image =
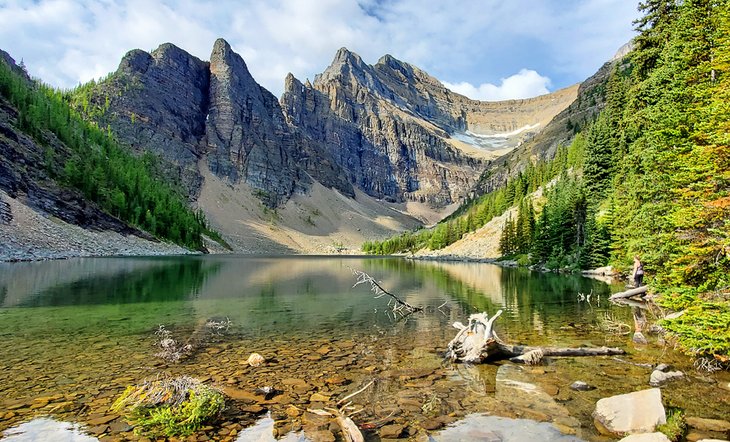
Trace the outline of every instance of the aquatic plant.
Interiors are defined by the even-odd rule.
[[[194,378],[186,376],[173,378],[166,377],[143,381],[140,385],[129,386],[115,402],[112,406],[112,411],[124,414],[129,423],[135,425],[135,432],[153,437],[166,436],[187,436],[201,427],[203,423],[211,422],[221,413],[225,406],[225,401],[221,392],[217,389],[206,385]]]
[[[677,441],[681,439],[684,434],[686,429],[686,425],[683,410],[676,408],[669,408],[667,411],[666,423],[657,427],[657,430],[664,434],[672,441]]]

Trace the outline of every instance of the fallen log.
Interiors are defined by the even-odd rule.
[[[641,286],[639,287],[622,292],[616,293],[610,296],[608,300],[612,300],[626,298],[630,298],[637,295],[641,295],[646,293],[648,289],[648,286]]]
[[[624,350],[617,348],[605,347],[579,347],[575,348],[555,347],[540,347],[508,344],[500,340],[493,329],[494,321],[503,313],[500,309],[493,317],[489,318],[486,312],[470,315],[468,325],[457,322],[452,325],[460,331],[448,345],[446,357],[454,362],[479,363],[490,361],[506,359],[516,362],[531,364],[538,364],[544,356],[589,356],[618,355],[625,354]]]

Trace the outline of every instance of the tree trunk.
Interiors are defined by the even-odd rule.
[[[646,293],[649,287],[645,285],[639,287],[622,292],[616,293],[610,296],[610,300],[625,298],[629,298],[638,295]]]
[[[471,315],[467,326],[457,322],[452,325],[460,331],[448,345],[446,357],[456,362],[479,363],[496,360],[509,359],[515,362],[521,362],[529,364],[535,364],[540,362],[543,356],[589,356],[618,355],[625,354],[624,350],[618,348],[602,347],[581,347],[573,348],[551,347],[540,347],[516,345],[511,345],[501,341],[493,330],[493,323],[501,314],[503,310],[499,310],[490,320],[486,312]]]

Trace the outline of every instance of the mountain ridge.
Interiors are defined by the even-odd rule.
[[[117,70],[98,82],[91,82],[70,92],[71,104],[91,121],[139,154],[149,152],[163,159],[160,172],[166,180],[181,185],[190,201],[209,215],[217,198],[200,199],[205,183],[204,170],[210,170],[210,178],[251,193],[261,204],[260,212],[283,210],[295,195],[308,196],[318,182],[326,192],[334,192],[368,205],[363,198],[384,206],[384,217],[414,215],[426,222],[446,214],[471,191],[487,162],[541,131],[545,121],[574,99],[570,88],[533,99],[487,102],[474,101],[448,90],[438,80],[418,68],[386,54],[373,65],[366,64],[359,55],[344,48],[338,50],[331,64],[311,82],[303,83],[290,74],[285,79],[285,93],[278,99],[255,81],[242,57],[222,38],[215,41],[209,62],[200,59],[169,42],[148,53],[135,48],[123,56]],[[243,224],[225,214],[210,222],[228,236],[236,236]],[[350,234],[352,248],[369,239],[365,231],[383,235],[389,232],[363,226],[361,238]],[[412,219],[404,218],[390,226],[414,225]],[[299,233],[309,227],[298,225],[292,228]],[[396,212],[387,211],[388,204],[399,206]],[[328,234],[336,235],[337,229],[330,229]],[[321,213],[321,206],[310,209]]]

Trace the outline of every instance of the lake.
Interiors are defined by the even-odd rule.
[[[539,423],[545,439],[598,439],[590,415],[598,399],[649,387],[650,364],[670,363],[689,376],[662,389],[664,404],[685,409],[689,416],[727,418],[728,396],[716,383],[728,381],[727,373],[703,374],[694,371],[688,360],[672,351],[660,338],[651,335],[647,346],[632,343],[633,319],[630,308],[609,304],[608,295],[624,288],[580,276],[546,274],[482,263],[415,261],[397,258],[327,257],[250,257],[224,255],[216,256],[97,258],[0,264],[0,433],[41,416],[83,425],[83,431],[94,436],[132,437],[131,428],[108,408],[126,386],[164,374],[194,376],[226,390],[233,397],[219,422],[198,434],[214,440],[248,440],[254,430],[269,436],[326,440],[333,437],[328,420],[305,412],[309,408],[333,407],[338,399],[376,381],[352,400],[363,410],[352,419],[371,428],[366,435],[373,441],[383,429],[416,439],[432,433],[436,440],[449,440],[448,431],[459,431],[479,414],[489,414],[508,427],[524,418]],[[495,327],[500,337],[508,343],[563,346],[618,346],[629,353],[620,357],[549,358],[542,366],[526,367],[504,362],[474,366],[443,362],[443,352],[457,331],[450,325],[477,312],[493,313],[504,310]],[[405,317],[393,312],[386,297],[375,298],[366,285],[356,286],[352,268],[369,273],[387,290],[425,310]],[[195,343],[192,354],[176,363],[157,357],[160,326],[176,341]],[[537,385],[542,395],[540,401],[526,399],[508,388],[510,379]],[[594,391],[576,392],[568,387],[578,379],[597,387]],[[265,364],[252,368],[245,362],[253,351],[266,357]],[[254,396],[256,388],[272,386],[280,393],[268,398]]]

